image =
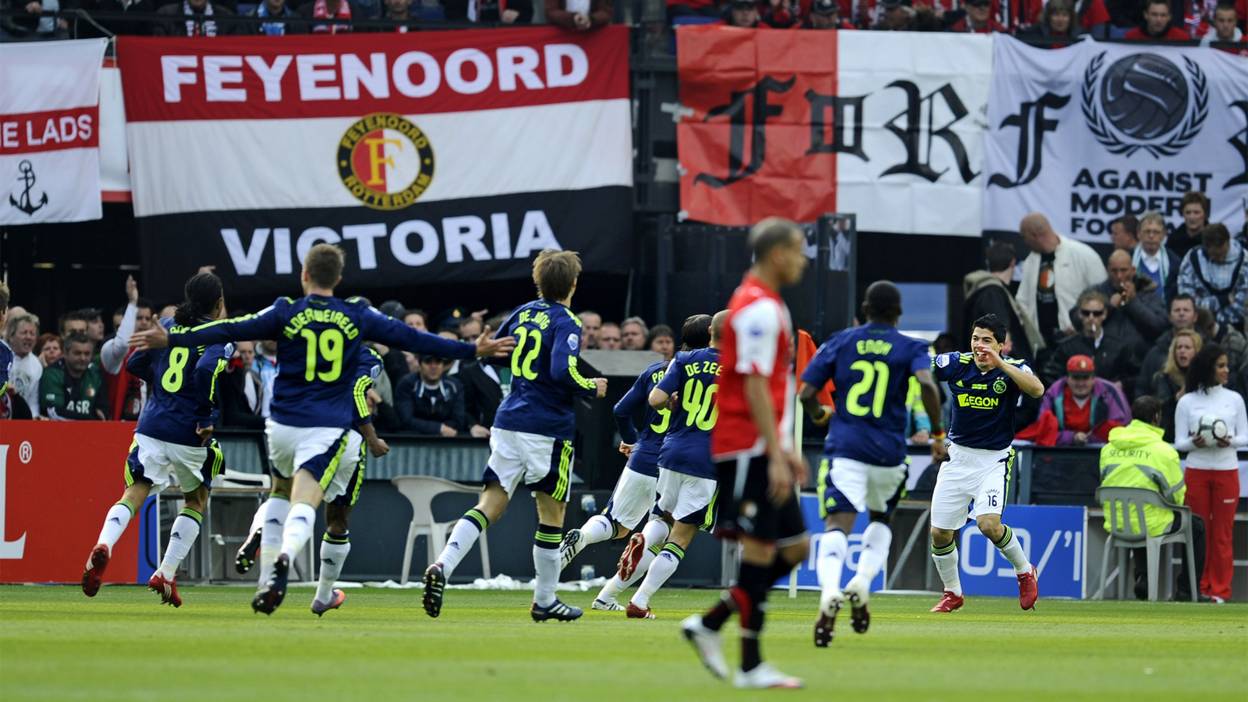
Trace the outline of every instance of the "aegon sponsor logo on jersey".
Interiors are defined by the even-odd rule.
[[[392,56],[380,51],[363,56],[348,53],[280,54],[268,57],[253,55],[165,55],[160,57],[164,103],[182,103],[184,86],[203,86],[204,101],[227,103],[302,101],[347,101],[396,97],[425,98],[445,89],[463,95],[480,94],[492,88],[502,92],[531,91],[571,87],[584,83],[589,71],[589,59],[583,47],[573,44],[558,43],[541,46],[502,46],[490,53],[474,48],[460,48],[441,58],[422,51],[408,51]],[[289,73],[297,79],[297,91],[293,95],[284,89],[283,80]]]
[[[995,397],[987,397],[965,394],[957,395],[958,406],[973,409],[994,409],[998,407],[1000,403],[1000,399]]]
[[[378,269],[377,246],[387,247],[396,261],[403,266],[417,268],[440,260],[446,263],[514,259],[527,260],[543,249],[563,250],[543,210],[525,211],[517,229],[506,213],[494,213],[485,218],[473,215],[446,217],[436,221],[414,219],[401,222],[391,227],[384,223],[346,225],[338,229],[322,226],[310,227],[296,234],[289,227],[262,227],[254,229],[248,239],[236,228],[222,228],[220,233],[237,275],[250,276],[259,274],[262,263],[272,265],[271,273],[288,274],[295,272],[309,250],[318,243],[339,244],[347,248],[348,259],[357,262],[360,269],[365,271]]]

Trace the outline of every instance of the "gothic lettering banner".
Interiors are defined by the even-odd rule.
[[[232,293],[277,295],[297,287],[302,255],[317,242],[340,243],[347,255],[346,284],[353,289],[528,276],[530,260],[543,248],[577,249],[588,271],[623,271],[630,263],[632,149],[629,100],[627,27],[610,27],[577,35],[549,27],[429,32],[414,43],[409,34],[372,34],[326,37],[222,37],[212,40],[119,38],[118,61],[123,78],[134,208],[140,224],[148,288],[159,294],[172,294],[199,265],[215,264]]]
[[[681,206],[688,219],[742,227],[772,214],[808,222],[827,212],[855,212],[862,231],[978,236],[981,232],[982,143],[992,64],[991,38],[983,35],[915,34],[886,32],[753,30],[714,26],[678,27],[679,98],[685,111],[677,130],[681,180]]]
[[[1212,202],[1210,221],[1226,223],[1234,233],[1243,226],[1248,195],[1248,59],[1209,48],[1082,42],[1061,50],[1034,49],[1008,36],[996,35],[992,97],[989,107],[985,165],[984,228],[991,230],[1016,230],[1020,219],[1031,210],[1047,214],[1059,231],[1087,241],[1109,242],[1109,223],[1124,214],[1160,211],[1173,229],[1181,224],[1180,200],[1186,191],[1203,191]]]

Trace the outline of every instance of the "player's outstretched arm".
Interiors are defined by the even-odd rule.
[[[1019,388],[1023,392],[1033,398],[1038,399],[1043,396],[1045,389],[1042,381],[1031,372],[1013,364],[1005,362],[999,354],[990,347],[984,346],[974,350],[975,352],[983,356],[990,366],[1001,369]]]

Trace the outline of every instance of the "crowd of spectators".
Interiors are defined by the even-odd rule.
[[[139,296],[136,281],[128,279],[125,285],[126,303],[111,316],[113,334],[107,337],[103,310],[90,308],[71,311],[61,316],[54,330],[45,328],[40,319],[19,306],[12,307],[1,333],[15,354],[8,392],[0,397],[0,417],[70,420],[137,419],[146,398],[146,386],[124,370],[130,334],[149,328],[158,319],[172,316],[173,304],[159,308]],[[384,369],[367,395],[378,431],[428,436],[488,438],[496,410],[510,387],[510,370],[507,366],[416,355],[374,344]],[[277,373],[276,344],[272,340],[235,342],[233,355],[219,382],[222,427],[263,429]],[[677,348],[673,330],[665,324],[650,328],[641,317],[630,317],[619,323],[603,321],[599,313],[586,309],[577,315],[582,319],[582,348],[589,350],[649,350],[670,361]],[[456,308],[435,315],[388,300],[379,306],[380,311],[416,329],[455,339],[474,340],[486,330],[500,328],[504,316]]]
[[[1043,45],[1060,46],[1086,35],[1104,39],[1244,43],[1244,22],[1248,15],[1248,0],[978,0],[665,0],[665,21],[670,24],[717,23],[740,27],[1009,33]],[[270,35],[364,31],[403,32],[440,22],[521,25],[544,21],[570,31],[586,31],[612,23],[617,17],[613,0],[544,0],[539,8],[530,0],[219,0],[0,0],[0,39],[65,39],[69,26],[57,10],[80,10],[101,15],[91,23],[115,34],[147,34],[167,36]],[[646,0],[640,0],[629,14],[644,17],[651,13]],[[1248,51],[1244,48],[1222,46],[1225,50]],[[239,22],[239,15],[255,19]]]
[[[966,274],[963,283],[965,321],[991,312],[1009,321],[1010,354],[1028,360],[1050,389],[1042,401],[1022,413],[1019,436],[1045,445],[1074,446],[1105,444],[1108,430],[1130,422],[1130,403],[1140,396],[1154,396],[1162,405],[1161,425],[1167,440],[1174,441],[1176,406],[1194,386],[1188,374],[1193,359],[1206,345],[1215,344],[1228,359],[1227,389],[1248,396],[1248,340],[1245,329],[1248,306],[1248,248],[1244,232],[1234,238],[1224,224],[1209,222],[1209,200],[1195,191],[1182,198],[1183,224],[1170,233],[1161,214],[1154,212],[1120,218],[1111,228],[1114,247],[1104,259],[1091,246],[1056,232],[1046,217],[1034,213],[1021,220],[1019,232],[1029,254],[1019,264],[1013,246],[1000,240],[987,246],[986,268]],[[958,338],[969,339],[968,329]]]

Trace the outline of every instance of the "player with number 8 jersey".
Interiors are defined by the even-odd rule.
[[[479,502],[457,522],[444,549],[424,573],[423,607],[431,618],[440,616],[446,581],[489,524],[502,516],[516,490],[523,484],[536,494],[539,523],[532,554],[536,573],[534,598],[530,613],[534,621],[578,619],[583,611],[560,602],[554,595],[561,566],[560,551],[564,516],[569,498],[575,427],[574,399],[578,396],[605,396],[606,379],[583,377],[578,367],[582,323],[569,309],[581,270],[581,260],[576,252],[543,250],[533,262],[533,278],[540,298],[515,309],[498,331],[499,338],[516,337],[516,345],[511,355],[512,388],[498,409],[490,436],[490,456],[482,481],[484,485]]]

